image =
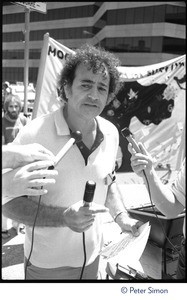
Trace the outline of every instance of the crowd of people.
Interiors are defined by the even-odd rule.
[[[99,253],[103,246],[102,220],[104,214],[109,213],[122,231],[130,231],[134,236],[139,236],[139,228],[143,223],[130,217],[125,207],[125,202],[119,190],[115,174],[116,160],[119,144],[119,134],[117,128],[110,122],[99,116],[106,105],[110,102],[120,89],[120,75],[117,69],[121,62],[111,53],[99,48],[88,45],[84,45],[73,54],[69,54],[62,70],[58,84],[64,102],[60,108],[53,112],[30,121],[26,126],[20,120],[19,124],[22,128],[18,131],[13,125],[11,131],[12,141],[6,139],[7,131],[4,125],[4,140],[9,142],[4,148],[4,157],[13,157],[12,162],[4,167],[12,170],[3,175],[3,182],[4,200],[2,208],[4,216],[26,226],[24,250],[25,280],[94,280],[99,279]],[[144,147],[140,145],[141,153],[136,153],[130,145],[129,150],[132,155],[131,161],[133,170],[138,174],[145,170],[151,187],[154,203],[164,214],[174,216],[182,211],[185,205],[184,178],[184,168],[181,172],[172,189],[163,188],[157,179],[152,165],[150,156]],[[16,98],[11,96],[9,102],[5,101],[6,112],[4,118],[4,123],[17,124],[20,110]],[[55,157],[76,131],[80,131],[82,135],[82,140],[72,146],[63,158],[55,165]],[[96,183],[92,206],[83,206],[83,199],[86,183],[89,179]],[[179,262],[180,266],[179,279],[184,277],[184,251]],[[13,178],[14,186],[8,188],[7,181]]]

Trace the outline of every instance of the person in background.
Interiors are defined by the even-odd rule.
[[[7,81],[5,81],[2,86],[2,108],[3,108],[6,97],[10,94],[11,94],[12,90],[10,86],[10,83]]]
[[[125,209],[123,201],[118,189],[114,171],[119,142],[119,134],[117,128],[110,122],[99,116],[103,109],[112,99],[113,94],[117,93],[120,86],[120,75],[116,67],[121,63],[113,54],[90,45],[85,45],[68,56],[59,79],[59,86],[65,103],[58,109],[48,114],[32,120],[18,135],[13,143],[22,145],[31,142],[39,142],[50,150],[55,155],[59,152],[71,137],[72,132],[80,131],[82,135],[82,141],[72,146],[71,148],[55,167],[58,171],[59,176],[56,180],[56,184],[48,188],[48,193],[43,195],[39,204],[39,197],[30,197],[26,199],[14,199],[5,204],[2,208],[5,215],[21,221],[26,225],[25,248],[25,279],[36,280],[63,280],[98,279],[99,253],[103,245],[102,214],[109,212],[120,227],[122,231],[130,231],[135,235],[139,234],[138,228],[143,223],[130,217]],[[92,206],[83,206],[83,197],[87,180],[95,181],[96,185]],[[32,229],[38,206],[39,212],[35,224],[34,243],[30,244],[33,236]]]
[[[2,121],[2,145],[7,144],[12,142],[15,138],[21,128],[27,124],[27,118],[21,114],[22,104],[21,106],[21,101],[18,95],[9,94],[6,98],[4,104],[4,109],[5,113],[3,118]]]
[[[151,156],[141,142],[139,143],[140,153],[136,153],[134,149],[131,144],[128,144],[128,149],[131,154],[131,165],[134,172],[138,175],[143,176],[146,186],[147,182],[143,173],[144,169],[148,182],[152,200],[155,205],[165,216],[169,218],[173,218],[182,212],[186,206],[186,199],[185,185],[186,163],[186,157],[183,162],[176,178],[172,184],[168,186],[161,182],[153,166],[153,160]],[[185,279],[186,272],[185,253],[186,238],[185,229],[185,219],[184,217],[183,236],[178,262],[178,265],[176,275],[176,279]]]
[[[15,138],[21,128],[26,125],[27,121],[27,118],[21,114],[21,101],[18,95],[9,94],[5,97],[4,106],[4,115],[2,119],[2,144],[5,145],[12,142]],[[10,237],[10,233],[8,231],[8,221],[3,215],[2,220],[2,238],[6,238]],[[20,225],[16,222],[12,222],[13,227],[17,232],[24,230],[24,225]]]

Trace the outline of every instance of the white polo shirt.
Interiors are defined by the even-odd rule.
[[[110,122],[98,116],[97,121],[100,129],[104,135],[104,139],[99,146],[89,155],[87,165],[77,145],[73,145],[67,153],[55,168],[58,170],[58,177],[55,184],[48,187],[48,193],[41,198],[41,203],[52,206],[68,207],[77,202],[83,199],[86,181],[91,180],[96,181],[96,187],[93,201],[104,206],[108,188],[106,177],[108,179],[114,168],[119,142],[119,135],[116,127]],[[73,232],[69,227],[35,227],[34,236],[34,244],[30,262],[37,267],[46,268],[55,268],[64,266],[81,267],[84,260],[82,233]],[[35,119],[23,128],[14,141],[14,144],[26,144],[35,142],[39,143],[51,151],[55,156],[70,138],[70,132],[63,115],[63,107],[59,110]],[[101,218],[101,214],[98,214],[92,227],[85,232],[86,248],[87,261],[86,265],[91,264],[97,256],[102,246]],[[27,226],[25,238],[25,254],[27,258],[30,252],[31,244],[31,232],[32,228]],[[33,197],[33,201],[38,201],[39,197]]]

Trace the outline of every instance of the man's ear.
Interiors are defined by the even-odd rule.
[[[67,83],[64,87],[64,92],[67,99],[68,99],[71,93],[71,88]]]
[[[106,105],[107,105],[115,99],[115,95],[116,94],[112,93],[108,95],[108,97]]]

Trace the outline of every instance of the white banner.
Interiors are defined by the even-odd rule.
[[[44,114],[46,114],[58,108],[60,104],[58,99],[57,88],[57,83],[58,77],[63,67],[64,61],[65,63],[65,58],[68,53],[74,53],[72,50],[64,46],[55,40],[49,37],[48,33],[44,35],[44,42],[41,55],[37,84],[36,89],[36,97],[34,105],[33,113],[32,118],[34,118]]]
[[[180,143],[185,120],[185,97],[186,87],[185,83],[186,79],[185,65],[186,55],[184,55],[173,59],[156,64],[140,67],[120,67],[118,68],[121,73],[121,80],[124,81],[124,86],[113,101],[106,107],[101,115],[115,124],[119,131],[125,127],[129,127],[137,140],[143,142],[151,154],[155,159],[157,164],[159,163],[165,165],[169,163],[172,169],[178,168],[184,155],[184,143]],[[73,53],[75,52],[51,38],[47,33],[44,37],[44,42],[41,57],[36,92],[36,98],[32,117],[34,118],[52,111],[58,108],[61,104],[58,98],[57,89],[57,81],[68,53]],[[180,144],[183,150],[180,150],[183,156],[178,157]]]

